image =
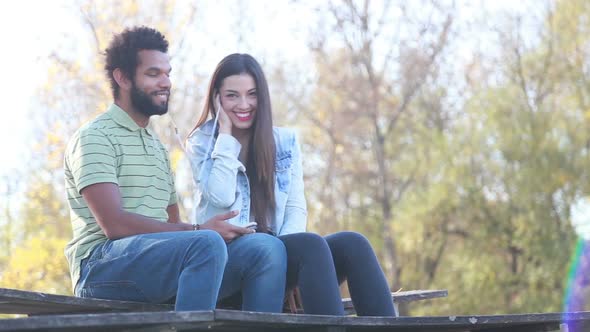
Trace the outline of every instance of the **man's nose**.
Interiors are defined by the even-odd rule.
[[[160,87],[169,89],[171,86],[171,81],[169,76],[167,75],[161,75],[163,76],[159,81],[159,85]]]

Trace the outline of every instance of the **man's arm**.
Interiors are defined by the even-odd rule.
[[[118,186],[113,183],[97,183],[84,188],[81,192],[97,222],[107,237],[112,240],[139,234],[173,231],[184,231],[193,229],[192,225],[180,222],[177,204],[170,205],[167,209],[169,213],[169,222],[164,223],[138,214],[126,211],[122,208],[121,195]],[[229,212],[215,216],[202,225],[202,229],[209,229],[218,232],[226,242],[230,242],[237,237],[246,234],[255,232],[251,229],[235,226],[224,221],[237,215],[236,211]]]
[[[111,240],[133,235],[158,232],[192,230],[192,225],[180,222],[177,211],[176,216],[170,215],[170,222],[166,223],[138,214],[125,211],[122,207],[121,195],[117,184],[111,183],[96,183],[83,188],[81,192],[97,222],[107,237]],[[178,206],[174,204],[168,207],[168,211],[176,209],[178,212]]]
[[[170,205],[167,208],[167,213],[169,217],[168,220],[169,223],[181,223],[180,216],[179,208],[177,203]]]

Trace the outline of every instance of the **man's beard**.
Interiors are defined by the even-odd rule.
[[[154,103],[152,97],[139,89],[133,81],[132,85],[130,97],[131,97],[131,103],[135,110],[149,117],[153,115],[162,115],[167,113],[168,107],[168,100],[163,104],[158,104]]]

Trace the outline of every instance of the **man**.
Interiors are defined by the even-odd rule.
[[[166,149],[152,131],[146,128],[152,115],[161,115],[167,112],[171,86],[170,76],[171,66],[167,53],[168,43],[162,34],[152,28],[136,27],[115,35],[106,51],[106,70],[112,89],[114,102],[107,111],[77,131],[67,146],[64,163],[67,193],[74,236],[66,249],[75,294],[79,296],[160,303],[175,301],[175,310],[212,310],[219,300],[241,293],[243,310],[278,312],[282,309],[286,270],[286,253],[281,241],[269,235],[229,224],[225,220],[235,216],[235,211],[220,215],[199,226],[181,222],[173,177]]]

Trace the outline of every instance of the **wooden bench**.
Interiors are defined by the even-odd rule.
[[[106,331],[112,332],[125,331],[143,331],[147,332],[205,331],[233,332],[248,331],[306,331],[329,332],[409,332],[532,332],[563,331],[576,332],[587,331],[590,327],[590,312],[582,312],[565,314],[558,313],[504,315],[443,316],[437,317],[384,317],[318,316],[294,314],[279,314],[261,313],[226,310],[177,312],[171,311],[145,312],[130,312],[39,316],[0,320],[0,332],[64,331],[77,332]]]
[[[94,331],[143,331],[147,332],[162,331],[219,331],[223,332],[260,331],[377,332],[383,331],[444,332],[522,332],[561,331],[577,332],[590,330],[590,312],[564,313],[544,313],[509,315],[482,315],[460,316],[418,317],[368,317],[262,313],[226,310],[178,312],[172,311],[172,305],[155,304],[82,298],[10,289],[0,288],[0,313],[26,314],[30,317],[0,319],[0,332],[53,331],[89,332]],[[398,292],[392,294],[395,303],[448,296],[447,291],[420,291]],[[344,303],[347,308],[351,307],[350,300],[345,299]]]
[[[171,304],[154,304],[124,301],[118,301],[77,297],[34,292],[12,289],[0,288],[0,313],[11,314],[41,315],[54,314],[83,313],[116,312],[170,311],[174,310]],[[396,313],[398,317],[398,303],[445,297],[449,294],[446,290],[419,290],[415,291],[393,292],[392,296]],[[351,299],[343,299],[344,308],[348,314],[354,314],[354,309]]]

